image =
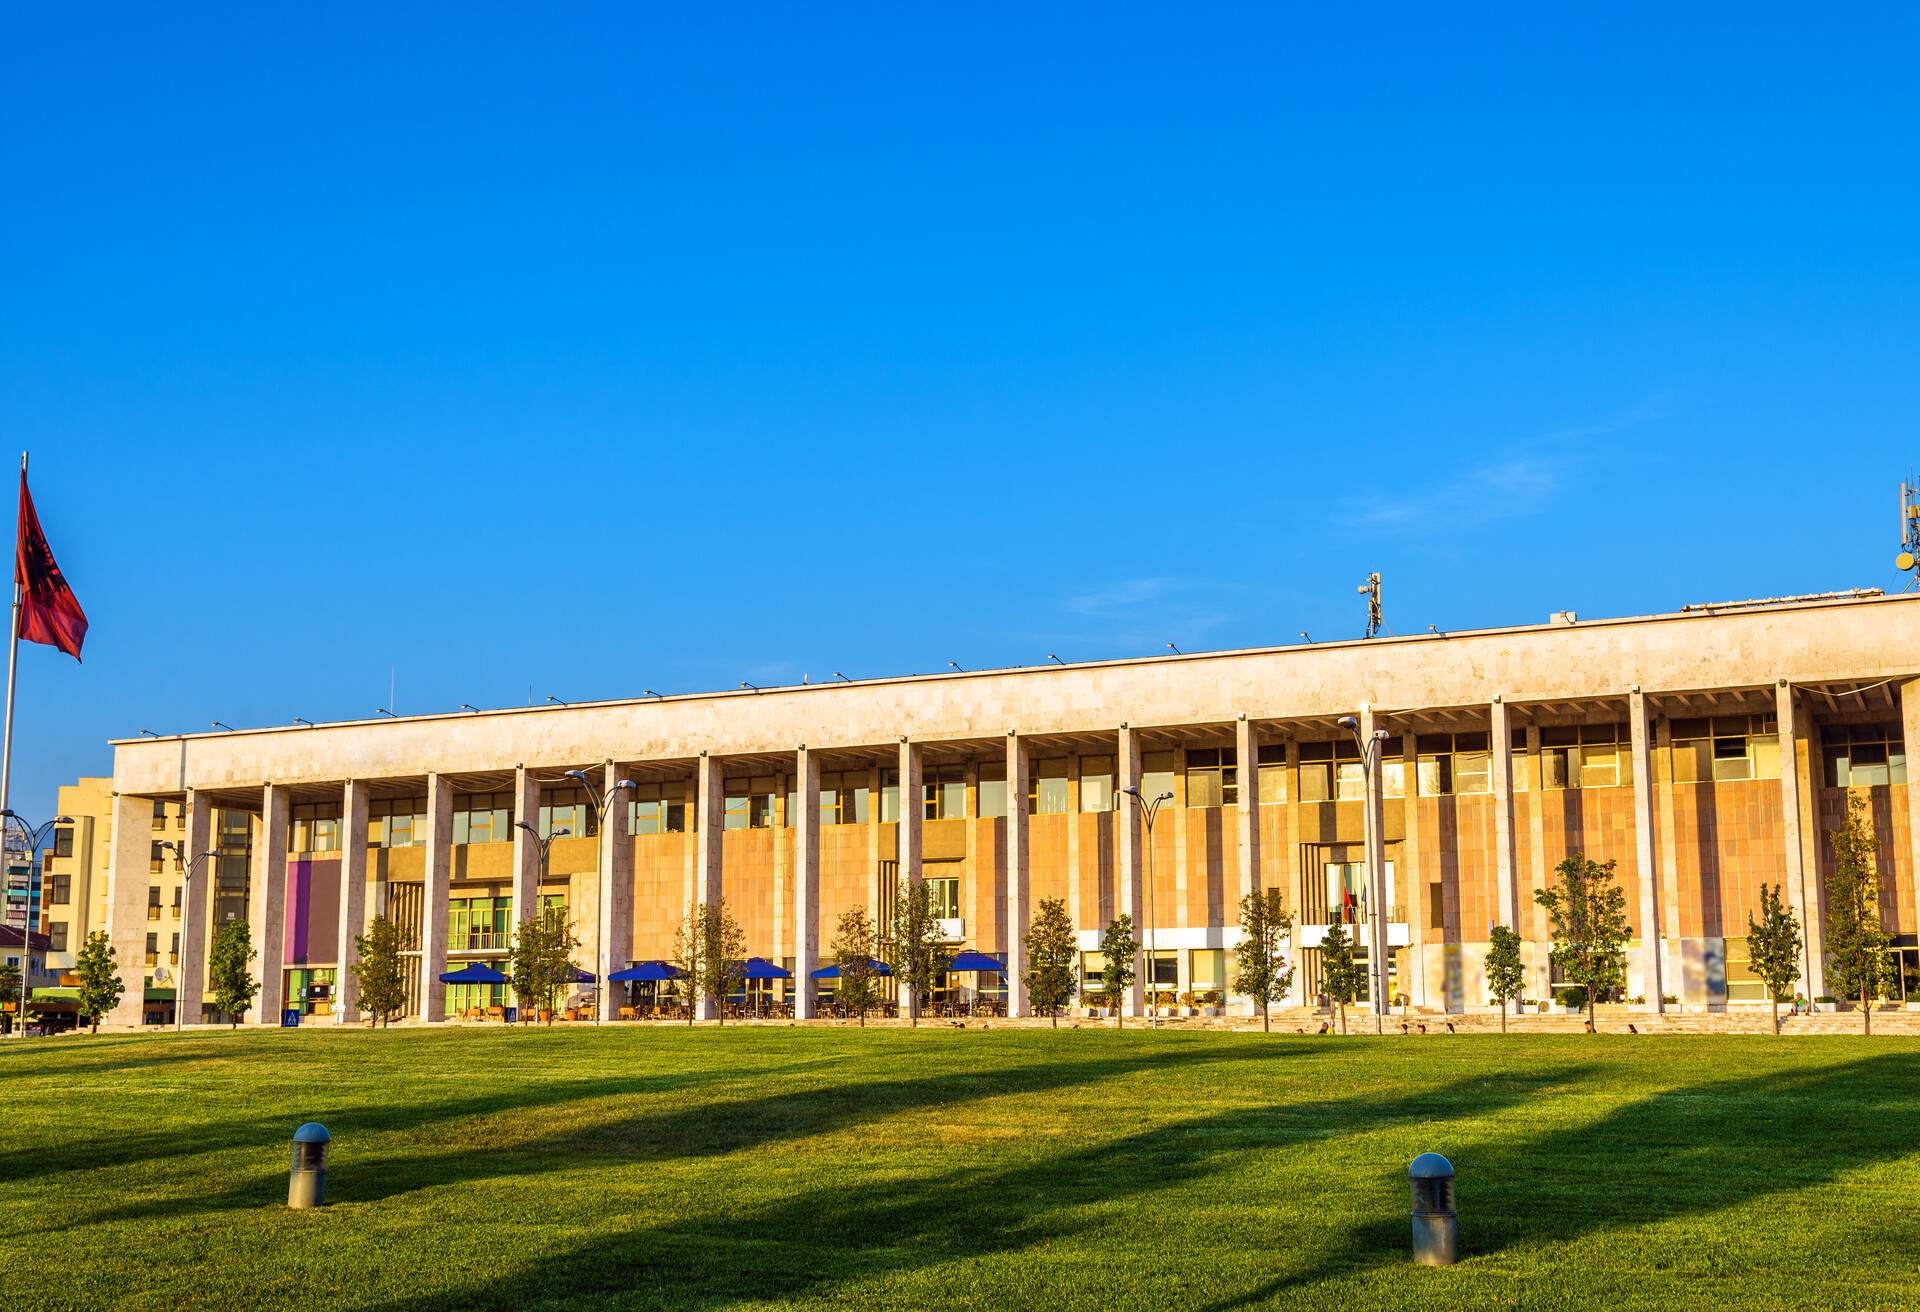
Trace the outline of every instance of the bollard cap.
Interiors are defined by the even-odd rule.
[[[1449,1179],[1454,1177],[1455,1171],[1449,1160],[1440,1154],[1428,1152],[1417,1156],[1410,1165],[1408,1174],[1410,1179]]]
[[[330,1134],[324,1126],[317,1122],[308,1122],[297,1128],[293,1136],[293,1142],[298,1144],[311,1143],[330,1143]]]

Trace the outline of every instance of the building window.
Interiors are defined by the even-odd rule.
[[[1420,734],[1416,740],[1416,766],[1418,793],[1423,796],[1482,794],[1491,792],[1491,763],[1488,732],[1477,731],[1449,734]]]
[[[598,807],[585,789],[575,785],[541,789],[537,826],[540,837],[549,839],[558,830],[564,829],[572,837],[593,836],[598,834]]]
[[[960,879],[956,876],[925,879],[930,915],[939,919],[955,919],[960,917]]]
[[[160,919],[162,906],[161,889],[157,886],[150,885],[148,889],[148,897],[147,918],[151,921],[156,921]]]
[[[338,851],[340,846],[340,823],[341,805],[337,803],[303,803],[292,806],[290,838],[290,851],[296,853],[317,853]]]
[[[923,799],[923,818],[928,820],[965,818],[965,767],[956,763],[924,767],[922,789]]]
[[[1778,778],[1780,768],[1777,729],[1773,715],[1762,714],[1672,720],[1670,726],[1672,778],[1675,783]]]
[[[1095,1003],[1104,1003],[1104,973],[1106,962],[1104,953],[1097,951],[1082,951],[1080,966],[1080,989],[1083,1000]]]
[[[161,831],[166,828],[167,820],[167,803],[157,800],[152,802],[151,813],[151,829],[155,831]]]
[[[1302,802],[1364,801],[1366,796],[1366,776],[1358,744],[1352,741],[1300,743],[1300,789]],[[1406,774],[1399,738],[1390,738],[1382,743],[1378,760],[1383,798],[1405,797]],[[1275,766],[1281,777],[1279,785],[1284,801],[1284,770]],[[1263,788],[1267,785],[1262,770]]]
[[[178,919],[181,913],[184,889],[182,885],[175,885],[172,890],[170,913],[171,918]]]
[[[71,902],[71,874],[54,874],[48,877],[46,903],[50,906],[65,906]]]
[[[643,783],[636,786],[634,797],[630,804],[630,832],[637,835],[687,832],[686,784],[680,781],[664,783]]]
[[[53,856],[61,858],[72,857],[74,832],[71,826],[63,826],[56,829],[54,835]]]
[[[452,842],[456,844],[481,844],[511,841],[513,826],[512,797],[510,792],[459,794],[454,797],[453,829]]]
[[[870,795],[869,775],[866,770],[822,772],[819,800],[821,825],[868,824]]]
[[[1111,811],[1116,807],[1115,773],[1115,757],[1111,755],[1089,755],[1080,757],[1080,810],[1089,813]]]
[[[1008,813],[1008,793],[1005,763],[996,762],[980,765],[978,769],[977,815],[982,818],[1005,817]]]
[[[881,772],[880,805],[880,822],[888,824],[899,820],[899,773],[897,768],[884,768]]]
[[[1547,790],[1620,786],[1631,780],[1629,727],[1624,723],[1544,727],[1539,730],[1542,785]]]
[[[369,803],[368,844],[373,847],[392,849],[424,844],[426,833],[425,798],[405,798],[401,799],[376,799]]]
[[[1190,808],[1206,808],[1235,804],[1237,800],[1236,752],[1232,749],[1193,749],[1186,752],[1186,805]]]
[[[1029,810],[1031,814],[1066,814],[1069,810],[1069,762],[1067,758],[1050,758],[1034,762],[1029,794]]]
[[[774,808],[773,801],[778,782],[777,777],[769,775],[726,779],[724,786],[723,829],[764,829],[773,827]]]
[[[1839,788],[1862,787],[1907,783],[1903,732],[1899,724],[1824,726],[1821,732],[1827,786]]]
[[[1258,799],[1260,804],[1284,804],[1287,800],[1286,744],[1262,744],[1257,750]]]
[[[150,967],[158,964],[158,935],[154,933],[145,935],[144,964]]]
[[[170,946],[168,956],[168,963],[177,965],[179,960],[180,942],[180,933],[176,931],[170,935]]]
[[[1189,989],[1197,994],[1210,991],[1224,993],[1226,983],[1225,974],[1225,952],[1221,949],[1192,949],[1189,954]]]
[[[510,931],[511,899],[507,897],[476,897],[472,898],[450,898],[448,904],[448,949],[457,952],[503,950],[510,946]]]
[[[157,840],[150,843],[150,862],[149,867],[150,873],[160,874],[165,872],[170,854],[162,841]]]
[[[68,951],[68,943],[69,923],[64,921],[49,922],[47,929],[49,944],[49,951],[57,953]]]

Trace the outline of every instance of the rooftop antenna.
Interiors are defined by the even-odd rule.
[[[1371,639],[1379,634],[1383,626],[1381,598],[1381,575],[1376,571],[1370,573],[1366,581],[1357,587],[1357,591],[1368,597],[1368,616],[1365,637]]]
[[[1920,479],[1914,482],[1902,481],[1900,489],[1900,512],[1901,550],[1896,557],[1896,568],[1914,575],[1914,586],[1920,589]]]

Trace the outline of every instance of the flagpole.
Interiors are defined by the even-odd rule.
[[[21,596],[20,567],[17,531],[9,630],[4,726],[0,731],[0,811],[10,810],[10,781],[11,749],[14,719],[18,637],[20,625]],[[31,856],[29,852],[27,914],[23,917],[21,952],[22,967],[16,1020],[23,1038],[26,1030],[26,1001],[30,985],[31,959],[30,949],[31,931],[32,881]],[[0,819],[0,867],[5,865],[4,819]],[[28,452],[22,451],[21,471],[23,487],[28,467]]]

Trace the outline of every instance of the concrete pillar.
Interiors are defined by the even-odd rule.
[[[1008,731],[1006,753],[1006,822],[1005,829],[1007,882],[1006,895],[1008,1016],[1013,1017],[1030,1016],[1031,1006],[1025,977],[1029,967],[1024,939],[1030,925],[1028,792],[1030,780],[1030,760],[1024,743],[1016,731]]]
[[[193,1024],[202,1021],[206,978],[206,961],[212,903],[211,888],[217,878],[217,857],[193,860],[211,849],[212,806],[200,791],[189,790],[185,805],[185,841],[187,882],[184,889],[176,1003],[177,1010],[184,1023]]]
[[[610,974],[631,964],[634,902],[633,846],[629,830],[631,791],[617,788],[622,776],[615,762],[608,761],[595,782],[600,797],[608,800],[600,822],[598,847],[599,929],[597,940],[598,1013],[601,1021],[617,1020],[619,1001],[625,990],[609,981]]]
[[[539,805],[539,786],[532,772],[524,764],[516,765],[513,789],[513,812],[515,820],[512,842],[510,929],[516,932],[522,923],[537,918],[540,911],[541,845],[537,837]],[[519,827],[522,822],[534,827],[533,832]]]
[[[1240,875],[1237,895],[1226,909],[1226,920],[1230,927],[1238,921],[1238,899],[1261,890],[1261,842],[1258,756],[1258,737],[1252,721],[1242,712],[1236,724],[1236,748],[1238,792],[1237,843]]]
[[[1813,849],[1814,825],[1809,774],[1812,748],[1809,717],[1798,717],[1795,690],[1785,679],[1776,685],[1776,715],[1781,767],[1780,776],[1786,887],[1804,934],[1803,988],[1810,999],[1824,995],[1823,911],[1819,882],[1817,854]]]
[[[1294,975],[1285,999],[1285,1006],[1305,1006],[1307,981],[1301,948],[1306,889],[1301,849],[1303,840],[1305,808],[1300,796],[1299,741],[1290,731],[1286,741],[1287,843],[1283,853],[1283,871],[1289,906],[1294,918],[1291,945],[1291,963],[1294,968]]]
[[[724,786],[720,761],[703,751],[696,764],[696,802],[698,810],[694,899],[683,917],[683,924],[691,929],[696,909],[718,902],[722,899],[722,875],[724,807]],[[696,1019],[712,1019],[716,1013],[714,1000],[702,993],[696,1004]]]
[[[358,1019],[359,984],[353,970],[358,961],[357,939],[366,933],[369,796],[366,783],[349,779],[343,788],[339,917],[333,1013],[334,1024],[347,1025]]]
[[[1136,939],[1143,947],[1136,953],[1134,978],[1126,1003],[1126,1015],[1140,1016],[1145,1012],[1144,950],[1146,931],[1144,920],[1144,880],[1142,854],[1144,803],[1129,798],[1115,814],[1117,877],[1115,914],[1132,916]],[[1117,733],[1117,787],[1139,789],[1141,777],[1141,748],[1137,734],[1124,724]]]
[[[255,1023],[277,1026],[284,1003],[285,894],[290,795],[286,789],[269,784],[263,788],[259,832],[253,845],[248,898],[249,925],[261,986],[255,1005]]]
[[[1388,925],[1391,910],[1385,872],[1383,774],[1376,755],[1373,768],[1366,771],[1365,826],[1365,848],[1370,881],[1369,954],[1374,983],[1371,989],[1374,1015],[1380,1019],[1390,1013],[1388,958]],[[1358,718],[1363,750],[1373,750],[1377,722],[1372,706],[1362,703]]]
[[[1519,932],[1519,894],[1515,856],[1515,835],[1510,720],[1508,707],[1502,695],[1496,695],[1490,707],[1491,782],[1495,825],[1495,867],[1498,916],[1500,924]]]
[[[1544,772],[1538,724],[1529,724],[1526,728],[1525,784],[1530,797],[1527,848],[1529,855],[1529,878],[1521,890],[1519,914],[1523,920],[1532,915],[1538,925],[1538,912],[1533,893],[1545,888],[1548,870],[1545,853],[1545,811]],[[1540,941],[1537,933],[1529,939],[1523,930],[1523,958],[1531,984],[1525,987],[1522,997],[1550,997],[1550,944]]]
[[[1409,942],[1407,954],[1411,979],[1403,981],[1402,986],[1416,1008],[1429,1006],[1425,946],[1431,931],[1428,923],[1430,906],[1418,822],[1417,793],[1417,734],[1409,732],[1401,736],[1404,787],[1401,802],[1403,814],[1403,835],[1398,873],[1401,895],[1406,901]]]
[[[796,754],[795,783],[797,815],[792,818],[794,833],[794,867],[793,890],[794,916],[794,1014],[797,1019],[810,1019],[816,1014],[812,973],[820,964],[820,763],[817,755],[802,744]]]
[[[924,879],[922,864],[924,803],[923,794],[923,760],[921,748],[902,736],[898,752],[899,817],[897,827],[896,857],[900,879],[917,887]],[[900,998],[909,1015],[917,1015],[922,1002],[903,982],[900,986]]]
[[[117,1006],[102,1021],[113,1026],[139,1026],[143,1019],[147,890],[154,879],[150,869],[152,800],[115,793],[111,805],[111,871],[107,891],[105,931],[108,936],[125,989]],[[29,956],[23,951],[22,967],[25,972]],[[82,944],[70,944],[70,949],[77,953]]]
[[[1656,857],[1654,821],[1654,790],[1651,737],[1646,697],[1636,685],[1629,696],[1629,721],[1635,840],[1640,893],[1638,915],[1640,970],[1645,995],[1653,1011],[1663,1011],[1665,997],[1661,882]]]
[[[445,1020],[446,986],[437,978],[447,970],[449,893],[452,858],[453,798],[451,782],[446,775],[434,774],[427,776],[427,841],[424,857],[419,994],[420,998],[419,1019],[426,1023]]]

